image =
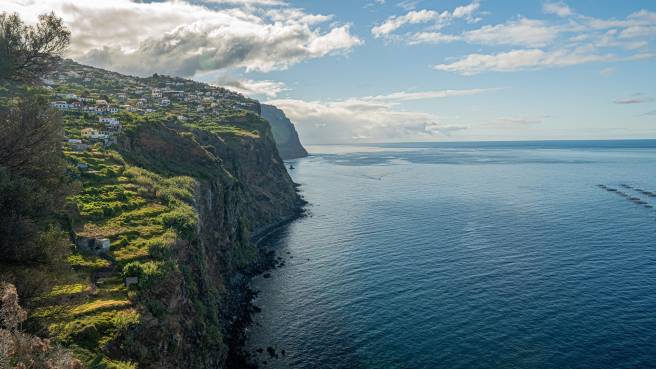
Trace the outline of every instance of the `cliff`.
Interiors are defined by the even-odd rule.
[[[308,153],[302,145],[297,132],[292,122],[288,119],[283,111],[271,105],[261,104],[261,111],[262,117],[268,121],[271,125],[273,136],[279,151],[281,157],[285,160],[307,157]]]
[[[125,76],[67,62],[53,79],[63,82],[53,87],[54,98],[75,100],[83,93],[87,102],[92,98],[133,104],[147,102],[143,111],[126,110],[110,114],[121,123],[120,133],[111,134],[109,142],[87,142],[80,132],[88,127],[105,128],[97,113],[80,108],[63,110],[66,134],[69,140],[64,149],[71,175],[79,184],[80,190],[71,200],[67,217],[74,249],[68,260],[71,272],[49,292],[38,298],[28,322],[31,332],[52,338],[72,350],[87,366],[95,368],[225,368],[239,338],[241,318],[247,306],[249,277],[266,266],[269,256],[253,241],[270,229],[299,215],[303,204],[277,150],[270,125],[260,115],[260,103],[229,91],[191,81],[163,76],[144,78]],[[164,106],[150,96],[150,89],[183,88],[171,92],[171,103]],[[88,247],[106,244],[110,250],[90,251]]]

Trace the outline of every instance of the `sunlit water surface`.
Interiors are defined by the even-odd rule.
[[[314,156],[293,162],[292,175],[309,204],[309,215],[278,231],[268,242],[285,260],[285,266],[271,272],[271,278],[258,277],[252,284],[261,291],[255,303],[263,309],[250,331],[249,349],[265,348],[258,360],[276,368],[623,368],[656,367],[656,211],[598,186],[603,184],[656,206],[656,199],[635,190],[656,191],[656,141],[619,142],[499,143],[475,144],[412,144],[358,147],[330,146],[309,147]],[[275,347],[279,358],[271,358],[265,347]]]

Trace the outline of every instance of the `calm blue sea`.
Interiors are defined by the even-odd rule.
[[[293,162],[292,176],[309,202],[309,216],[288,225],[268,240],[285,262],[284,267],[272,271],[270,278],[258,277],[252,284],[261,291],[255,303],[262,309],[250,331],[249,347],[266,349],[257,356],[264,367],[295,368],[656,368],[656,209],[635,202],[643,201],[656,207],[656,199],[639,191],[656,192],[656,141],[415,144],[309,147],[314,156]],[[265,347],[274,346],[280,358],[271,358]],[[597,187],[604,184],[626,196]]]

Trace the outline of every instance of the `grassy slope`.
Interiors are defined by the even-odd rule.
[[[97,148],[84,153],[65,152],[72,163],[84,163],[90,166],[88,170],[81,173],[82,191],[72,199],[78,206],[80,217],[77,228],[79,236],[106,238],[111,239],[111,253],[103,258],[74,253],[68,258],[74,271],[70,274],[68,283],[56,286],[50,293],[42,297],[42,307],[33,312],[33,316],[46,326],[50,335],[75,348],[77,354],[89,363],[91,367],[124,368],[135,367],[128,361],[111,359],[113,351],[117,351],[112,345],[118,344],[131,327],[140,323],[141,316],[134,303],[138,298],[138,287],[129,291],[123,284],[124,274],[139,275],[141,286],[163,277],[170,271],[167,249],[173,246],[178,236],[176,226],[185,222],[194,223],[196,219],[190,205],[193,199],[194,180],[188,177],[163,178],[149,171],[127,165],[116,151]]]

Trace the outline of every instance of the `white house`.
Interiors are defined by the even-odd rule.
[[[110,249],[110,240],[105,238],[100,239],[94,238],[79,237],[76,241],[77,248],[81,251],[98,255],[101,254],[105,254],[109,253]]]
[[[116,126],[120,125],[120,121],[118,119],[109,117],[100,117],[99,120],[100,123],[104,123],[109,126]]]
[[[107,110],[109,113],[114,114],[118,113],[119,112],[119,108],[115,106],[110,106]]]
[[[65,110],[69,109],[69,106],[67,102],[65,101],[56,101],[51,103],[51,105],[55,108],[61,110]]]
[[[170,104],[170,100],[166,98],[165,98],[161,100],[160,105],[163,106],[169,106]]]

